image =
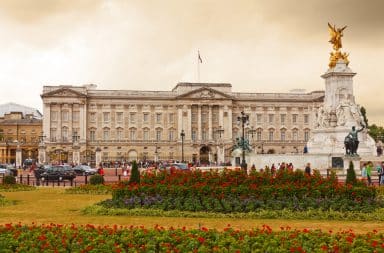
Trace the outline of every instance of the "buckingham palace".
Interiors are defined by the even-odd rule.
[[[95,163],[99,154],[101,161],[162,160],[180,160],[203,164],[213,163],[221,164],[230,160],[236,139],[242,136],[242,126],[238,124],[237,119],[243,111],[249,118],[244,133],[255,153],[300,153],[310,137],[315,109],[322,105],[324,98],[324,91],[313,91],[308,93],[303,90],[296,90],[286,93],[255,93],[233,92],[231,83],[179,83],[170,91],[112,90],[100,90],[93,84],[78,86],[65,85],[55,86],[44,86],[42,95],[43,107],[43,142],[41,146],[46,154],[46,162]]]

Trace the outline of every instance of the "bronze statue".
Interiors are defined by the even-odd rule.
[[[343,33],[344,29],[348,26],[344,26],[343,28],[336,28],[335,25],[333,27],[329,22],[328,25],[331,38],[329,41],[332,45],[333,43],[333,48],[335,51],[330,53],[330,58],[329,67],[331,68],[335,67],[338,60],[340,59],[344,61],[347,66],[349,62],[348,58],[349,54],[339,51],[342,46],[342,42],[341,38],[343,37]]]
[[[359,143],[358,136],[358,132],[361,132],[365,127],[366,126],[362,125],[362,128],[358,130],[356,130],[355,126],[352,126],[352,129],[345,138],[344,143],[346,151],[346,155],[354,156],[358,156],[357,151]]]

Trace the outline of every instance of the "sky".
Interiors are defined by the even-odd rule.
[[[384,92],[381,92],[384,81],[383,61],[384,57],[384,1],[378,0],[363,1],[358,0],[187,0],[0,0],[0,103],[13,102],[33,107],[42,110],[41,96],[43,85],[80,85],[94,83],[101,89],[158,90],[169,91],[179,82],[197,82],[197,53],[199,49],[203,63],[200,67],[200,81],[230,83],[234,92],[288,92],[293,89],[304,89],[308,92],[325,89],[324,81],[320,76],[327,71],[329,56],[333,46],[329,43],[328,21],[338,27],[349,26],[344,30],[343,51],[349,53],[350,67],[357,74],[354,78],[354,92],[357,103],[366,108],[369,122],[384,126]]]

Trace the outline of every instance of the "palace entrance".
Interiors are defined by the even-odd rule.
[[[201,146],[199,157],[200,155],[200,164],[202,165],[207,164],[205,165],[209,164],[209,160],[210,148],[207,146],[203,146],[202,148]]]

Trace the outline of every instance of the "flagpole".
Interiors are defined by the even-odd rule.
[[[197,83],[200,83],[200,55],[198,50],[197,65]]]

